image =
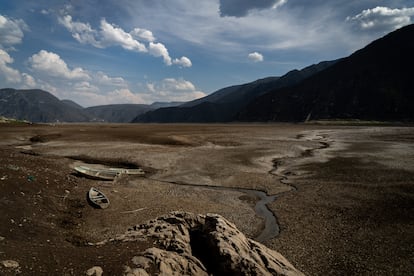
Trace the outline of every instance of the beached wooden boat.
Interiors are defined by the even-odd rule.
[[[103,209],[107,208],[109,205],[109,200],[105,195],[104,193],[93,187],[89,190],[88,194],[88,198],[90,203],[96,207]]]
[[[92,178],[104,180],[112,180],[116,178],[118,176],[123,174],[132,175],[143,175],[146,173],[141,169],[136,169],[114,168],[92,168],[84,166],[77,166],[74,168],[77,172]]]

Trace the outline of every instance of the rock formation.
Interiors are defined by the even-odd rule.
[[[216,214],[199,215],[183,212],[173,212],[165,216],[152,220],[145,224],[138,225],[131,228],[124,234],[100,243],[101,245],[112,242],[132,242],[137,240],[148,239],[154,240],[154,247],[148,249],[131,257],[133,266],[125,266],[125,275],[148,275],[152,274],[167,275],[303,275],[300,271],[296,270],[282,255],[247,237],[236,228],[236,226],[221,216]]]

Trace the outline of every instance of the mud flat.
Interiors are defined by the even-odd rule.
[[[175,210],[204,214],[218,213],[233,223],[249,237],[257,239],[281,253],[305,274],[384,274],[405,275],[413,273],[414,216],[414,129],[409,127],[365,127],[274,124],[254,125],[140,125],[105,124],[18,125],[0,124],[0,202],[2,213],[0,217],[0,260],[17,260],[24,275],[51,272],[59,274],[79,274],[94,266],[98,255],[106,273],[120,274],[114,263],[114,258],[127,258],[128,252],[147,248],[149,244],[138,243],[132,248],[112,248],[112,252],[100,252],[85,246],[89,242],[96,242],[122,233],[129,227]],[[77,162],[124,167],[141,167],[147,172],[145,177],[124,176],[113,181],[102,181],[85,178],[74,173],[73,167]],[[99,187],[110,199],[112,205],[106,210],[95,209],[86,204],[85,194],[91,186]],[[28,248],[28,252],[21,252],[22,247]]]

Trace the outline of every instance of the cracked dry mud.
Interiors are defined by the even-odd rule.
[[[129,227],[176,210],[187,211],[199,214],[218,213],[233,223],[250,238],[257,238],[263,231],[266,221],[256,213],[257,195],[250,191],[260,191],[276,198],[267,204],[270,216],[275,213],[280,232],[279,236],[271,227],[270,235],[261,240],[270,248],[280,252],[298,269],[309,275],[334,274],[382,274],[407,275],[413,272],[413,223],[414,129],[407,127],[346,127],[278,124],[272,125],[131,125],[107,124],[19,125],[1,124],[0,129],[0,204],[1,208],[0,229],[0,260],[17,260],[22,275],[40,274],[81,275],[99,263],[105,273],[117,275],[123,273],[118,263],[128,263],[133,254],[151,247],[152,241],[143,241],[121,247],[110,245],[104,250],[88,246],[88,242],[95,242],[119,235]],[[74,174],[73,167],[79,160],[83,162],[126,167],[142,167],[147,173],[146,177],[124,176],[113,182],[91,180]],[[87,205],[85,194],[91,185],[100,188],[111,199],[111,207],[105,210],[94,209]],[[17,270],[1,267],[0,272],[12,275]]]

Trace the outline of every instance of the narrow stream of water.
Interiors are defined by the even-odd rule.
[[[268,195],[263,191],[244,188],[238,188],[208,185],[203,184],[201,185],[188,183],[184,183],[155,179],[151,179],[153,180],[178,185],[187,186],[229,191],[238,191],[259,199],[254,208],[256,215],[264,220],[264,227],[262,231],[255,239],[260,242],[264,242],[278,236],[280,232],[280,228],[275,214],[268,208],[267,204],[271,203],[279,196],[286,192],[275,195]],[[274,160],[274,168],[269,173],[279,178],[280,183],[292,187],[292,191],[296,190],[296,187],[287,182],[289,176],[282,174],[276,174],[277,167],[281,163]],[[319,147],[305,150],[301,155],[294,158],[305,158],[313,156],[314,151],[328,148],[330,144],[324,141],[319,141]],[[318,136],[319,140],[327,137],[322,136]]]
[[[279,235],[280,229],[275,215],[266,205],[274,201],[277,195],[273,195],[269,196],[265,192],[257,190],[244,188],[216,186],[203,184],[196,184],[186,183],[171,181],[149,178],[149,179],[160,182],[177,185],[204,188],[217,190],[232,191],[236,191],[244,193],[248,195],[259,199],[256,203],[254,208],[256,215],[263,219],[265,224],[264,228],[260,234],[255,238],[257,241],[262,242],[269,240]]]

